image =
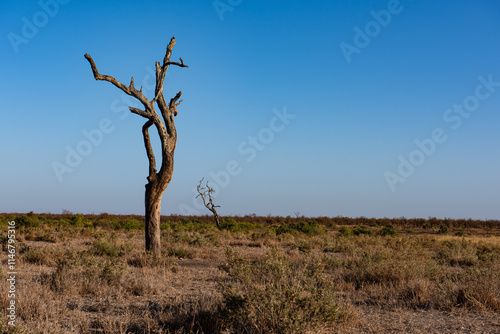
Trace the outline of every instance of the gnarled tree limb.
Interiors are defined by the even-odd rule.
[[[148,100],[141,91],[138,91],[134,86],[134,80],[132,76],[130,84],[128,87],[117,80],[113,77],[108,75],[104,75],[100,74],[92,58],[89,54],[85,54],[85,58],[89,61],[94,75],[95,80],[102,80],[107,81],[111,83],[123,91],[127,94],[132,96],[138,99],[144,106],[148,113],[151,113],[153,108],[153,103]]]
[[[149,163],[149,172],[148,181],[154,181],[152,180],[156,175],[156,163],[155,158],[152,147],[148,130],[150,126],[154,124],[154,122],[150,119],[144,124],[142,129],[146,151]]]
[[[183,63],[182,57],[179,62],[171,62],[170,59],[172,52],[173,48],[176,44],[175,40],[175,36],[172,37],[168,46],[167,47],[165,56],[163,61],[163,65],[160,66],[159,62],[156,62],[156,79],[155,96],[152,101],[154,102],[158,100],[163,92],[163,88],[164,84],[165,76],[168,69],[169,65],[175,65],[181,67],[189,67]]]
[[[133,107],[129,107],[129,109],[131,112],[146,118],[150,118],[151,116],[151,114],[143,110]]]
[[[181,104],[180,103],[184,100],[179,101],[179,103],[176,103],[179,98],[181,97],[182,93],[183,92],[179,91],[174,98],[171,99],[169,104],[169,108],[172,112],[174,116],[176,116],[178,112],[176,107]]]

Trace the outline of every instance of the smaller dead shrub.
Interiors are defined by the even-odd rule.
[[[121,263],[117,263],[113,261],[105,261],[99,274],[99,278],[111,286],[120,286],[121,282],[127,268]]]
[[[94,255],[102,256],[117,257],[123,256],[125,252],[124,246],[122,245],[118,245],[115,243],[106,241],[98,240],[94,240],[89,249],[89,252]]]
[[[476,247],[469,241],[468,241],[464,240],[448,240],[443,242],[441,246],[436,255],[436,259],[443,264],[447,264],[453,266],[460,266],[465,267],[474,266],[479,260]]]
[[[40,265],[44,265],[51,266],[55,264],[54,260],[50,253],[47,250],[38,248],[32,249],[34,248],[30,248],[24,253],[22,258],[24,262],[32,264]]]
[[[488,309],[498,312],[500,311],[500,276],[497,268],[477,270],[470,273],[470,277],[463,286],[458,291],[456,299],[457,306],[464,306],[473,309],[483,310]]]
[[[125,291],[130,294],[136,296],[143,296],[154,295],[159,292],[158,288],[151,282],[141,277],[129,276],[123,280],[122,285]]]
[[[433,286],[431,282],[427,279],[418,277],[420,278],[414,278],[405,283],[401,289],[399,297],[403,304],[409,307],[428,308],[430,305],[431,296],[433,292]]]
[[[50,290],[56,293],[70,295],[70,291],[74,287],[75,283],[73,276],[70,272],[69,268],[70,266],[67,261],[59,260],[57,263],[57,268],[52,274],[44,273],[40,274],[40,280],[42,284],[48,286]]]

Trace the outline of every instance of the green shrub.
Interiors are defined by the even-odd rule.
[[[143,223],[138,221],[134,218],[129,218],[131,219],[127,219],[123,224],[122,228],[128,231],[133,230],[140,230],[145,228],[145,226]]]
[[[365,235],[372,235],[373,233],[374,232],[365,226],[359,226],[361,227],[357,227],[353,228],[353,234],[357,236],[362,234]]]
[[[200,220],[196,219],[191,220],[187,218],[183,218],[179,221],[171,221],[169,220],[164,223],[160,225],[160,229],[165,230],[173,229],[175,231],[205,231],[215,227],[215,223],[205,223]]]
[[[74,226],[80,227],[84,227],[86,221],[83,215],[73,215],[71,219],[70,220],[70,224]]]
[[[373,235],[373,231],[368,228],[365,226],[356,227],[352,228],[352,229],[346,226],[342,226],[339,231],[341,236],[348,237],[353,235],[357,236],[362,235]]]
[[[99,219],[93,223],[94,227],[100,227],[104,229],[110,229],[114,228],[114,221],[107,219]]]
[[[398,234],[395,228],[391,225],[386,225],[385,227],[381,229],[380,234],[383,236],[397,236]]]
[[[237,222],[232,218],[228,218],[230,219],[226,219],[221,222],[221,228],[229,231],[235,233],[247,233],[254,230],[261,228],[260,224],[244,222]]]
[[[94,228],[95,226],[95,222],[90,220],[87,220],[83,223],[83,227],[90,228]]]
[[[165,230],[171,230],[172,228],[172,223],[170,220],[166,222],[160,224],[160,230],[164,231]]]
[[[30,215],[25,215],[23,216],[17,217],[15,218],[16,226],[19,227],[38,227],[39,225],[39,221]]]
[[[275,229],[276,236],[277,235],[281,235],[286,233],[293,234],[293,230],[288,225],[284,224],[286,225],[281,225]]]
[[[346,226],[342,226],[339,231],[341,235],[347,237],[353,235],[353,233],[352,229]]]
[[[441,225],[439,229],[438,233],[443,234],[447,233],[448,231],[448,226],[444,225]]]
[[[239,232],[239,228],[238,223],[232,218],[228,218],[230,219],[224,219],[221,223],[220,225],[222,229],[224,229],[228,230],[232,232]]]
[[[279,226],[276,230],[276,235],[287,233],[293,234],[297,232],[303,233],[310,236],[323,234],[327,232],[326,228],[316,222],[302,222],[298,223],[291,223]]]
[[[325,224],[325,228],[326,227],[330,229],[335,229],[336,227],[335,223],[333,222],[328,222]]]
[[[252,328],[257,333],[302,333],[313,330],[322,325],[330,325],[347,319],[351,316],[343,307],[335,302],[334,289],[333,283],[323,275],[324,265],[320,260],[310,259],[304,263],[296,264],[291,264],[280,249],[272,248],[263,259],[252,262],[243,258],[229,248],[226,252],[227,263],[221,266],[231,279],[223,281],[219,286],[225,302],[222,312],[225,320],[236,333],[244,328]]]

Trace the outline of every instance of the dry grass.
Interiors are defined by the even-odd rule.
[[[143,254],[143,233],[138,217],[104,217],[27,215],[13,218],[20,222],[17,226],[17,325],[15,331],[6,324],[7,292],[6,271],[6,233],[2,232],[3,251],[0,287],[1,333],[306,333],[500,333],[500,225],[487,222],[483,228],[478,222],[469,223],[469,227],[455,221],[447,221],[449,228],[445,233],[433,220],[422,221],[422,226],[394,224],[394,231],[380,224],[348,225],[332,224],[330,220],[305,222],[276,218],[260,223],[255,216],[249,222],[227,221],[225,230],[219,231],[211,224],[191,219],[165,220],[162,233],[163,257],[159,260]]]

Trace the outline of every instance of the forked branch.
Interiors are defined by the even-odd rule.
[[[184,101],[182,100],[181,100],[177,103],[176,103],[179,98],[181,97],[182,93],[180,90],[175,97],[171,99],[169,104],[169,108],[172,112],[174,116],[176,116],[178,112],[177,110],[177,106],[178,106]]]
[[[172,53],[173,48],[176,44],[175,40],[175,36],[171,38],[171,39],[167,47],[165,56],[163,61],[163,65],[160,66],[160,62],[156,62],[156,81],[155,96],[152,102],[157,102],[163,92],[163,88],[164,84],[165,76],[169,66],[174,65],[181,67],[188,67],[184,63],[181,57],[179,62],[171,62],[170,60]]]
[[[144,108],[129,107],[131,112],[148,119],[147,123],[143,126],[143,132],[144,140],[149,161],[149,173],[148,180],[153,181],[156,177],[156,171],[155,160],[150,141],[148,129],[154,124],[158,131],[160,137],[162,148],[162,162],[160,171],[171,170],[167,166],[172,159],[164,159],[172,154],[175,149],[177,137],[174,118],[178,113],[177,108],[182,101],[178,101],[182,93],[178,92],[170,101],[170,103],[166,103],[163,93],[163,87],[166,73],[170,65],[175,65],[181,67],[188,67],[180,57],[180,62],[174,62],[170,61],[173,49],[175,45],[175,37],[172,37],[167,47],[162,66],[159,62],[156,62],[156,77],[155,96],[151,101],[146,98],[141,89],[137,90],[134,85],[134,79],[132,76],[129,87],[120,82],[112,76],[99,73],[96,65],[90,54],[84,54],[91,67],[95,79],[110,82],[127,94],[136,98],[143,104]],[[160,110],[163,121],[158,115],[155,109],[156,102]],[[165,180],[170,179],[165,176]]]
[[[208,184],[208,180],[204,188],[202,185],[204,179],[203,177],[200,181],[199,185],[197,187],[197,192],[200,194],[195,198],[201,197],[203,201],[205,207],[213,213],[215,222],[218,229],[221,230],[220,221],[219,216],[215,208],[220,207],[220,206],[214,204],[213,201],[212,193],[214,193],[214,190]]]
[[[107,81],[111,83],[123,91],[127,94],[132,96],[138,99],[144,106],[146,110],[141,113],[135,111],[140,109],[130,110],[133,112],[144,117],[148,118],[152,115],[153,111],[153,104],[145,96],[142,92],[142,90],[137,90],[134,85],[134,80],[132,76],[129,86],[124,85],[112,76],[100,74],[92,58],[89,54],[85,54],[85,58],[87,59],[91,66],[94,77],[97,80],[102,80]]]
[[[173,36],[170,41],[168,46],[167,47],[166,52],[163,63],[163,68],[170,65],[176,65],[182,67],[187,67],[189,66],[185,65],[181,57],[180,59],[180,63],[176,62],[171,62],[170,59],[174,45],[175,47],[175,43],[176,45],[175,36]]]

